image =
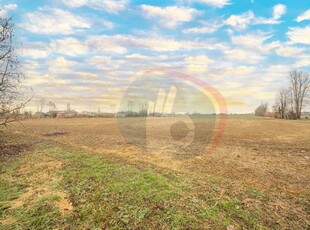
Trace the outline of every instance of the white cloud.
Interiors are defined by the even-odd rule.
[[[105,35],[98,36],[92,36],[87,39],[86,43],[90,47],[99,52],[127,53],[127,49],[142,49],[151,50],[161,52],[183,50],[208,49],[212,50],[217,49],[224,49],[227,47],[223,44],[214,42],[207,40],[198,40],[200,39],[192,40],[177,40],[170,38],[159,36],[154,35],[145,37],[138,37],[130,35],[111,35],[113,36]]]
[[[225,56],[229,58],[230,60],[245,63],[254,64],[258,63],[264,59],[264,56],[258,53],[252,52],[247,51],[243,49],[240,49],[236,48],[238,49],[225,50],[224,52]]]
[[[225,24],[222,21],[218,20],[219,21],[213,20],[211,21],[213,22],[202,22],[202,26],[200,27],[195,27],[182,30],[183,33],[189,34],[206,34],[213,33],[223,26]]]
[[[88,51],[88,46],[86,45],[82,42],[74,38],[69,37],[62,39],[54,40],[49,44],[41,42],[25,42],[22,47],[22,49],[18,50],[21,55],[24,55],[32,58],[33,59],[47,58],[52,52],[61,54],[62,55],[74,56],[86,54]]]
[[[17,9],[17,4],[9,4],[2,6],[0,9],[0,18],[4,18],[9,16],[8,15],[9,11],[13,11]]]
[[[225,76],[242,77],[251,75],[254,72],[256,68],[252,66],[250,66],[240,65],[242,66],[228,67],[224,69],[223,68],[223,73]]]
[[[205,4],[215,7],[221,8],[227,5],[230,5],[230,0],[188,0],[193,3],[193,2],[202,3],[200,4]]]
[[[49,67],[49,71],[50,73],[65,74],[72,73],[71,67],[75,66],[77,63],[68,60],[63,57],[57,57],[57,58],[48,62]]]
[[[253,18],[253,23],[254,25],[263,24],[279,24],[282,22],[278,20],[286,13],[286,6],[282,4],[278,4],[273,7],[273,16],[272,18],[268,18],[260,17]]]
[[[292,46],[282,46],[277,49],[276,48],[276,53],[278,56],[287,57],[292,57],[297,58],[303,55],[303,53],[305,50],[306,49]]]
[[[243,35],[233,36],[231,37],[233,45],[237,45],[248,48],[260,46],[266,40],[272,37],[272,35],[259,31],[255,31],[257,32],[253,32]]]
[[[211,27],[192,27],[194,28],[185,29],[181,32],[188,34],[207,34],[212,33],[216,31],[217,31],[218,28],[214,27],[213,28]]]
[[[236,46],[234,49],[229,50],[225,52],[226,56],[233,60],[242,61],[249,63],[257,63],[261,61],[268,54],[272,51],[281,46],[281,42],[277,41],[266,43],[266,40],[272,37],[272,35],[261,31],[255,31],[250,33],[242,35],[235,36],[231,36],[232,44]]]
[[[274,6],[273,9],[273,18],[276,19],[280,19],[286,12],[286,6],[282,4],[278,4]]]
[[[35,72],[31,72],[30,74],[29,72],[27,78],[23,81],[23,85],[33,87],[40,85],[42,85],[50,83],[50,82],[55,80],[55,76],[47,74],[43,74]]]
[[[229,25],[237,29],[241,30],[246,29],[249,25],[270,24],[279,24],[282,22],[278,20],[286,13],[286,6],[282,4],[278,4],[273,7],[273,18],[256,17],[252,11],[248,11],[240,15],[232,15],[225,21],[227,25]]]
[[[111,58],[106,56],[95,56],[93,57],[89,59],[88,58],[88,63],[94,65],[98,66],[103,65],[109,64],[111,62]]]
[[[165,7],[163,8],[155,6],[147,5],[141,5],[141,8],[146,18],[153,18],[158,19],[161,24],[165,27],[170,28],[174,28],[182,23],[191,21],[199,12],[198,10],[191,8],[172,6]]]
[[[289,28],[289,30],[286,34],[293,44],[294,43],[298,43],[305,44],[309,45],[310,43],[310,26],[308,26],[303,28],[299,27],[293,27]]]
[[[125,58],[127,59],[137,61],[137,60],[140,61],[138,60],[142,61],[141,60],[145,61],[149,61],[153,59],[153,57],[144,55],[139,53],[132,53],[134,54],[126,55]]]
[[[116,35],[112,37],[107,35],[103,35],[99,36],[93,36],[89,37],[86,41],[86,44],[91,48],[95,50],[100,52],[117,53],[122,54],[127,52],[127,48],[122,45],[123,36],[119,35]]]
[[[282,22],[274,18],[269,18],[259,17],[255,17],[257,18],[253,18],[253,22],[251,24],[255,25],[266,24],[279,24]]]
[[[76,8],[81,7],[87,4],[88,1],[86,0],[61,0],[63,3],[71,7]]]
[[[229,16],[226,20],[221,19],[215,20],[212,21],[214,22],[205,22],[201,24],[204,24],[200,27],[195,27],[183,30],[183,33],[190,33],[203,34],[212,33],[216,31],[220,28],[225,25],[229,25],[237,30],[242,30],[246,29],[249,25],[270,24],[278,24],[282,22],[278,20],[285,14],[286,10],[286,8],[283,4],[278,4],[273,7],[273,17],[269,18],[260,17],[256,17],[252,11],[248,11],[243,13],[239,15],[233,15]]]
[[[78,31],[81,31],[85,29],[89,29],[91,25],[89,21],[79,16],[71,14],[70,12],[64,11],[60,9],[46,8],[40,8],[39,10],[31,13],[27,13],[25,21],[19,25],[29,31],[33,33],[46,34],[72,34]]]
[[[269,43],[265,43],[266,40],[272,37],[272,35],[270,34],[259,31],[255,31],[244,35],[234,36],[231,37],[232,43],[237,46],[247,50],[249,51],[253,51],[261,53],[266,53],[270,52],[270,50],[274,49],[280,46],[280,42],[278,41],[271,42]]]
[[[114,23],[111,22],[106,20],[101,20],[102,25],[107,29],[113,29],[114,27]]]
[[[236,28],[239,29],[243,29],[247,28],[248,25],[253,21],[254,17],[254,14],[251,10],[240,15],[232,15],[226,20],[226,24]]]
[[[204,55],[197,55],[195,56],[189,56],[184,59],[185,62],[189,64],[200,65],[207,65],[215,61],[211,59],[208,56]]]
[[[28,60],[23,61],[23,68],[27,76],[31,75],[34,73],[36,73],[36,71],[40,66],[40,65],[37,61],[28,59]],[[29,77],[25,78],[27,79]]]
[[[263,80],[268,80],[268,78],[279,78],[285,76],[290,71],[291,67],[292,66],[286,65],[271,65],[264,69],[263,69],[266,75],[267,75],[265,79],[264,77]]]
[[[104,35],[99,36],[93,36],[88,39],[87,43],[96,50],[104,52],[123,53],[127,52],[127,48],[145,48],[157,51],[172,51],[177,50],[182,48],[182,44],[179,42],[172,39],[164,39],[160,37],[156,38],[141,38],[135,37],[131,35],[116,35],[112,36]]]
[[[93,73],[85,72],[75,72],[74,75],[75,75],[82,79],[88,80],[95,79],[97,78],[97,74]]]
[[[208,69],[209,64],[213,63],[214,61],[214,60],[209,58],[208,56],[204,55],[197,55],[195,56],[189,56],[184,58],[184,60],[186,67],[188,71],[202,72],[203,73],[207,71]]]
[[[34,59],[46,58],[50,53],[51,51],[49,45],[45,43],[39,42],[35,42],[31,43],[27,42],[23,44],[21,51],[21,55],[29,56],[30,57]]]
[[[300,15],[296,18],[297,23],[298,22],[300,22],[306,20],[310,20],[310,9],[306,11],[302,14]]]
[[[119,67],[118,63],[115,62],[117,61],[112,61],[111,57],[107,56],[94,56],[90,58],[87,61],[88,64],[94,66],[96,69],[105,70],[117,69]],[[108,73],[111,74],[111,71]],[[113,74],[115,73],[114,71]]]
[[[84,44],[78,40],[74,38],[64,38],[66,39],[61,39],[52,41],[51,45],[51,49],[53,49],[53,51],[65,55],[73,56],[86,54],[88,51],[88,47]]]
[[[128,4],[128,0],[62,0],[65,4],[71,7],[76,8],[84,6],[87,6],[94,9],[105,11],[107,12],[116,14],[126,9]]]
[[[295,63],[294,64],[294,68],[295,68],[310,67],[310,57],[307,59],[303,59],[299,60]]]

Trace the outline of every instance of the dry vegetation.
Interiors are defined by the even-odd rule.
[[[148,136],[151,141],[149,152],[145,151],[124,141],[117,128],[117,119],[46,119],[30,120],[23,122],[24,127],[15,127],[12,131],[16,140],[33,140],[37,154],[30,147],[26,147],[30,154],[20,160],[18,168],[14,171],[23,178],[32,172],[26,181],[27,187],[20,196],[16,198],[8,210],[16,208],[14,205],[36,194],[42,194],[35,199],[53,195],[57,196],[54,206],[60,210],[60,217],[66,209],[69,217],[62,221],[59,226],[71,225],[81,228],[88,226],[92,227],[105,226],[117,227],[128,226],[134,228],[163,228],[238,229],[307,229],[309,225],[310,169],[309,165],[310,157],[310,123],[306,121],[291,121],[262,118],[230,117],[227,121],[227,127],[222,141],[211,156],[184,157],[180,150],[184,150],[184,142],[172,142],[169,131],[169,126],[181,118],[148,118],[147,128]],[[76,189],[86,172],[91,174],[93,165],[89,164],[83,168],[83,159],[88,163],[91,156],[99,156],[108,161],[126,167],[125,171],[117,171],[113,166],[110,173],[104,172],[113,181],[105,184],[113,183],[114,194],[104,196],[94,188],[83,187]],[[90,207],[93,197],[75,194],[86,192],[98,196],[93,208],[87,207],[93,222],[87,221],[81,217],[85,204],[78,200],[84,198]],[[69,170],[76,170],[76,174],[63,178],[63,165]],[[105,203],[105,198],[116,204],[112,208]],[[126,194],[126,198],[115,198],[115,194]],[[101,201],[103,207],[109,207],[99,215]],[[29,144],[29,141],[17,141],[16,145]],[[13,223],[14,215],[5,214]],[[163,194],[160,198],[153,199],[154,194]],[[49,185],[43,184],[48,178],[52,178]],[[153,180],[150,186],[150,179],[145,179],[145,174]],[[95,181],[87,180],[90,187]],[[72,215],[81,221],[73,221]],[[137,118],[131,118],[130,122],[135,122]],[[80,151],[87,153],[81,157]],[[148,186],[154,187],[151,193]],[[95,172],[96,178],[101,173]],[[72,160],[76,154],[77,161]],[[210,117],[210,128],[213,121]],[[61,204],[66,207],[62,211]],[[59,183],[59,186],[50,186]],[[139,212],[139,218],[135,217]],[[90,156],[84,159],[85,155]]]

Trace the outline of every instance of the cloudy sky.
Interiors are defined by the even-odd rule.
[[[27,0],[1,0],[0,16],[12,16],[15,26],[15,42],[22,45],[18,52],[27,77],[25,84],[33,88],[36,98],[43,97],[56,103],[59,109],[64,108],[67,102],[71,103],[72,107],[80,111],[85,110],[97,111],[98,106],[102,111],[110,111],[117,108],[124,92],[142,68],[167,67],[179,72],[188,74],[217,88],[227,100],[229,112],[252,112],[260,102],[268,101],[272,103],[277,90],[285,85],[287,73],[291,68],[300,68],[310,71],[310,1],[306,0],[293,1],[257,0],[178,0],[170,1],[152,0],[148,1],[136,0]]]

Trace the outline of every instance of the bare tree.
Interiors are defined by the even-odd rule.
[[[7,18],[0,18],[0,118],[1,116],[0,126],[6,126],[11,123],[17,120],[19,115],[20,115],[19,111],[26,106],[26,104],[30,101],[32,97],[26,98],[23,92],[24,88],[20,84],[23,77],[20,65],[16,56],[16,50],[13,45],[13,37],[14,37],[12,20]]]
[[[305,102],[308,95],[310,91],[310,78],[309,73],[305,72],[301,70],[292,70],[289,74],[290,88],[292,92],[292,98],[294,107],[294,111],[296,115],[297,120],[301,117],[301,113]]]
[[[39,112],[42,113],[44,108],[46,105],[46,99],[44,98],[39,98],[38,103]]]
[[[51,101],[49,101],[47,105],[48,105],[49,109],[49,111],[55,111],[56,109],[57,108],[55,103]]]
[[[257,107],[254,114],[256,115],[254,116],[260,116],[264,117],[266,114],[268,110],[268,103],[261,103],[261,105]]]
[[[288,114],[290,98],[290,90],[288,89],[284,89],[284,88],[280,90],[277,96],[276,102],[275,109],[276,114],[278,114],[278,117],[282,119],[286,118],[287,114]]]

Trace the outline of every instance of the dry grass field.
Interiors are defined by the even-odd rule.
[[[4,192],[0,197],[3,226],[14,229],[21,224],[25,224],[25,220],[19,218],[20,213],[28,212],[30,220],[29,207],[40,207],[44,212],[40,221],[28,222],[29,226],[46,227],[44,216],[52,211],[59,214],[51,217],[53,226],[57,228],[119,228],[126,227],[136,229],[167,229],[171,228],[184,229],[309,229],[310,185],[310,122],[279,120],[264,118],[260,119],[232,116],[227,118],[227,125],[221,142],[211,156],[195,155],[184,157],[184,150],[192,134],[180,141],[173,141],[169,131],[170,125],[183,118],[147,118],[147,138],[149,142],[148,152],[136,146],[125,142],[118,128],[118,120],[114,118],[100,119],[41,119],[24,121],[22,126],[15,126],[1,135],[1,140],[7,142],[2,148],[2,154],[11,145],[21,146],[26,146],[22,155],[11,157],[3,156],[1,176],[4,181],[13,181],[22,187],[12,188],[17,193],[9,199]],[[47,211],[35,202],[45,196],[49,197],[48,204],[53,204]],[[102,160],[112,169],[101,172],[97,167]],[[132,124],[137,123],[137,118],[125,118]],[[211,135],[214,120],[209,117]],[[11,191],[4,182],[1,190]],[[8,162],[13,161],[15,165],[12,169]],[[109,192],[97,189],[108,188]],[[191,127],[190,121],[184,120]],[[10,155],[10,151],[5,152]]]

